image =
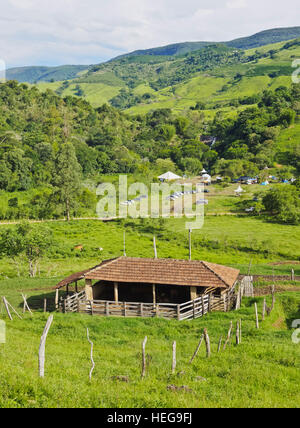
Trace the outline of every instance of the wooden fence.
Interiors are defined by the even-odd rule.
[[[120,302],[96,300],[88,301],[85,298],[85,291],[67,298],[64,302],[63,307],[64,312],[78,312],[101,316],[130,317],[139,317],[148,318],[159,317],[169,319],[185,320],[196,319],[202,317],[206,314],[213,311],[227,311],[231,310],[233,303],[231,296],[225,296],[221,298],[210,295],[204,295],[192,301],[180,304],[162,303],[157,304],[136,302]]]
[[[70,312],[78,312],[78,308],[79,304],[80,301],[84,300],[86,295],[85,290],[81,292],[68,297],[64,300],[61,300],[59,304],[60,311],[65,313]]]
[[[241,297],[254,297],[254,292],[253,277],[251,276],[246,276],[242,279],[241,284]]]

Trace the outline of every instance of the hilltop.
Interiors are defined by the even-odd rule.
[[[83,65],[65,65],[61,66],[54,67],[38,66],[34,66],[20,67],[12,68],[7,70],[7,80],[16,80],[20,82],[32,83],[39,82],[50,82],[66,80],[73,79],[80,76],[80,73],[88,69],[88,67]]]
[[[184,55],[174,56],[140,55],[123,57],[109,62],[92,67],[82,75],[72,80],[50,83],[42,82],[38,84],[40,90],[51,89],[61,96],[80,96],[86,98],[95,108],[105,103],[109,103],[113,106],[134,114],[145,113],[149,111],[161,108],[170,108],[175,111],[181,111],[193,108],[200,102],[201,108],[206,116],[213,117],[219,109],[224,109],[230,117],[239,108],[243,108],[238,100],[247,99],[247,104],[255,104],[258,94],[267,89],[273,90],[283,85],[290,86],[292,82],[291,76],[293,72],[292,63],[294,59],[300,57],[300,38],[286,42],[282,42],[248,50],[243,50],[230,47],[223,44],[214,44]]]
[[[159,69],[163,63],[167,66],[169,62],[181,57],[200,51],[214,45],[222,45],[229,48],[242,50],[264,46],[269,44],[276,43],[293,39],[300,37],[300,27],[293,27],[291,28],[281,28],[263,31],[252,36],[238,39],[223,43],[209,42],[190,42],[178,43],[156,48],[136,51],[120,56],[111,60],[106,63],[97,65],[96,67],[84,65],[65,65],[57,67],[26,67],[14,68],[7,70],[7,78],[10,80],[17,80],[20,82],[34,83],[43,82],[59,82],[76,79],[82,75],[88,74],[88,79],[82,80],[81,83],[96,83],[116,88],[118,92],[124,86],[118,82],[107,81],[107,76],[95,77],[94,72],[100,70],[110,70],[113,65],[120,65],[124,68],[128,67],[128,63],[141,64],[149,64],[149,68],[153,70],[153,65]],[[142,80],[147,81],[149,77],[143,66],[142,71]],[[113,74],[125,81],[120,73],[113,71]],[[93,88],[99,90],[103,88]],[[114,96],[114,90],[111,95]],[[133,67],[129,67],[130,71]],[[129,82],[125,82],[125,86]]]

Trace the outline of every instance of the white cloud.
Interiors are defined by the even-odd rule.
[[[239,9],[246,8],[247,6],[247,1],[245,0],[231,0],[226,3],[226,6],[230,9]]]
[[[10,66],[19,65],[47,64],[52,65],[71,63],[98,63],[125,52],[179,42],[207,40],[212,41],[222,41],[252,34],[258,31],[279,26],[297,26],[298,0],[287,0],[283,3],[270,0],[253,0],[247,4],[245,0],[92,0],[0,0],[1,7],[0,26],[0,55]]]

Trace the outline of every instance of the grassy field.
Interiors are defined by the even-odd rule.
[[[1,394],[0,407],[112,407],[155,408],[252,407],[299,407],[300,358],[299,345],[292,343],[291,321],[300,317],[300,292],[278,294],[275,309],[257,331],[255,327],[254,304],[256,300],[261,313],[262,298],[245,299],[240,311],[228,313],[215,313],[191,322],[168,321],[161,319],[133,319],[101,318],[78,314],[69,315],[55,314],[54,321],[49,333],[46,346],[46,368],[45,379],[38,378],[38,351],[40,338],[48,315],[36,311],[32,318],[27,313],[22,321],[16,318],[10,323],[2,312],[0,318],[7,321],[7,343],[0,345]],[[20,291],[24,289],[32,305],[33,288],[40,289],[39,293],[54,297],[48,290],[52,281],[34,280],[0,281],[0,294],[4,296],[21,311]],[[225,339],[231,321],[235,323],[241,319],[243,328],[242,344],[236,347],[234,337],[228,349],[218,354],[217,349],[220,336]],[[204,329],[207,328],[212,344],[212,356],[208,361],[203,345],[193,365],[188,364]],[[148,359],[147,377],[141,381],[141,344],[146,335],[148,338],[147,349]],[[96,365],[91,384],[89,380],[90,360],[90,347],[86,338],[87,327],[94,345],[94,359]],[[171,374],[172,343],[177,340],[177,373],[183,372],[180,376]],[[187,386],[189,391],[171,391],[166,388],[170,385]],[[129,383],[113,380],[113,376],[128,376]],[[198,380],[200,375],[205,381]]]
[[[291,320],[300,318],[300,290],[298,282],[281,282],[280,287],[287,291],[277,295],[275,309],[257,331],[255,327],[254,302],[258,303],[260,314],[262,309],[262,298],[245,299],[241,311],[226,313],[213,313],[192,322],[181,322],[158,319],[127,319],[90,317],[82,314],[56,314],[46,344],[46,378],[38,378],[38,351],[40,339],[48,314],[42,313],[43,299],[47,298],[49,311],[53,309],[55,284],[66,275],[96,265],[102,260],[123,254],[123,233],[126,229],[126,251],[128,256],[153,257],[152,235],[157,235],[158,257],[188,258],[188,234],[185,226],[186,218],[165,220],[118,220],[106,223],[90,220],[45,223],[53,232],[54,242],[41,262],[39,277],[28,278],[26,263],[21,263],[21,276],[17,278],[14,264],[8,259],[0,258],[0,296],[5,296],[18,311],[22,311],[22,292],[26,294],[30,307],[35,310],[33,318],[27,313],[22,320],[9,321],[2,306],[0,310],[0,320],[7,321],[7,342],[0,345],[1,396],[0,407],[119,407],[194,408],[219,407],[299,407],[299,346],[292,342]],[[292,268],[300,275],[299,227],[275,224],[251,216],[219,215],[206,215],[203,229],[193,232],[193,258],[234,266],[247,273],[250,259],[252,260],[252,274],[290,274]],[[232,196],[235,185],[226,188],[210,187],[208,214],[216,214],[221,211],[238,209],[241,199]],[[216,353],[221,334],[224,342],[231,320],[235,323],[242,319],[243,337],[241,346],[236,346],[233,339],[231,344],[224,352]],[[207,360],[204,345],[193,365],[188,364],[204,329],[207,328],[212,342],[212,358]],[[146,379],[141,380],[141,343],[147,334],[148,367]],[[87,327],[94,345],[94,357],[96,365],[92,381],[89,383],[90,347],[86,338]],[[183,372],[180,376],[171,374],[172,343],[177,340],[177,373]],[[258,186],[249,186],[243,199],[251,198]],[[170,385],[188,387],[184,392],[167,390]],[[113,376],[127,376],[130,382],[115,381]],[[84,252],[75,251],[74,246],[83,244]],[[269,285],[267,281],[260,281],[259,289]]]
[[[46,223],[53,232],[54,243],[40,263],[40,276],[46,278],[52,277],[60,278],[68,274],[85,269],[99,263],[99,261],[123,255],[123,233],[126,229],[126,251],[128,256],[137,257],[153,257],[153,235],[157,235],[157,245],[159,257],[168,258],[187,259],[189,254],[188,245],[188,233],[185,227],[186,219],[167,219],[162,222],[151,220],[119,220],[107,223],[95,220],[72,221],[68,224],[64,222],[52,222]],[[293,267],[297,276],[300,274],[300,267],[298,263],[300,254],[299,241],[299,227],[268,223],[263,220],[252,217],[220,216],[207,216],[203,229],[193,232],[193,258],[227,265],[239,268],[242,273],[247,273],[250,259],[253,263],[252,274],[272,274],[272,273],[289,275]],[[16,267],[8,258],[1,258],[0,263],[0,279],[16,277]],[[22,275],[27,276],[27,265],[23,262],[20,266]],[[84,251],[79,253],[73,249],[77,245],[83,245]],[[282,261],[286,262],[273,267],[272,263]]]
[[[292,268],[299,274],[300,247],[299,242],[300,226],[273,223],[268,219],[245,213],[245,206],[251,206],[254,194],[265,192],[269,188],[258,185],[244,186],[245,192],[239,199],[235,195],[236,183],[225,187],[221,185],[212,185],[205,197],[210,202],[205,208],[205,216],[203,229],[193,231],[193,258],[227,265],[239,268],[242,273],[247,273],[250,259],[253,265],[252,274],[272,274],[274,268],[276,274],[290,274]],[[189,256],[187,222],[185,217],[165,219],[133,219],[117,220],[106,223],[95,220],[79,220],[68,223],[61,221],[45,222],[53,232],[54,244],[47,252],[46,257],[40,262],[40,275],[45,278],[52,277],[58,278],[71,273],[88,268],[102,260],[123,255],[123,234],[126,230],[126,248],[128,256],[153,257],[153,234],[157,237],[159,257],[185,259]],[[1,194],[2,209],[6,210],[8,197],[18,197],[19,205],[30,202],[34,192],[17,192],[13,194]],[[11,261],[5,258],[0,259],[0,279],[16,276],[15,266]],[[105,180],[117,184],[118,176],[106,176]],[[83,217],[97,217],[95,210],[88,210]],[[22,262],[21,267],[22,276],[27,275],[27,266]],[[78,252],[73,249],[78,245],[84,245],[84,252]],[[129,176],[128,183],[140,180],[136,177]],[[6,227],[15,227],[0,223],[0,232]],[[279,261],[286,262],[275,267],[270,264]],[[197,182],[196,178],[192,181]]]

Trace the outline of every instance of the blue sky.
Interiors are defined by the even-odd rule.
[[[30,65],[92,64],[101,62],[130,51],[186,41],[223,41],[250,35],[265,29],[300,25],[299,18],[299,0],[220,0],[44,0],[0,0],[1,11],[0,20],[0,59],[4,60],[8,67]]]

